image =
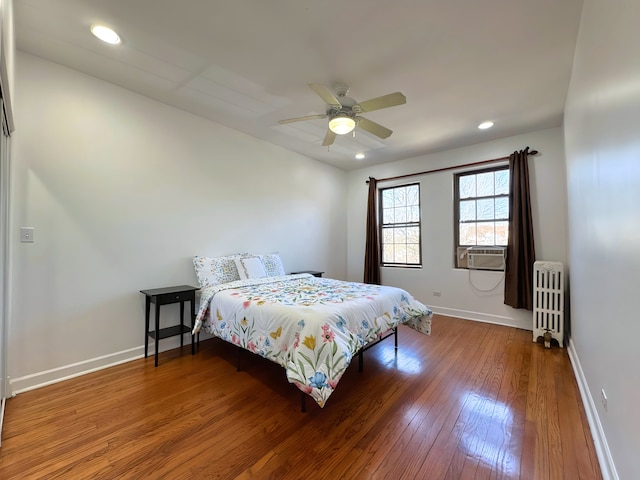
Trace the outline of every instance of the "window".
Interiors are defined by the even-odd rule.
[[[455,187],[455,249],[458,268],[467,268],[465,253],[468,247],[479,246],[506,246],[508,241],[509,197],[509,174],[508,165],[493,168],[462,173],[454,175]]]
[[[381,189],[380,201],[381,229],[382,266],[421,266],[420,188],[418,183],[401,186]]]

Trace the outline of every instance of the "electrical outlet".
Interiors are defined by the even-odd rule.
[[[441,296],[441,291],[434,291],[433,294],[435,296],[439,296],[437,297]]]
[[[608,399],[605,391],[603,387],[601,390],[601,401],[605,411],[608,411]]]

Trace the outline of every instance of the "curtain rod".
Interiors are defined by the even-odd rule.
[[[505,156],[507,157],[503,157],[486,160],[453,166],[440,168],[426,171],[390,177],[385,178],[377,179],[377,182],[387,181],[405,178],[415,176],[422,175],[456,169],[463,168],[485,164],[498,162],[500,161],[509,160],[510,156]],[[528,155],[534,155],[538,154],[538,150],[532,150],[528,152]],[[369,184],[369,179],[365,183]]]

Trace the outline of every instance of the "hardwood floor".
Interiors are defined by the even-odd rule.
[[[246,352],[241,356],[242,371],[236,372],[237,348],[216,339],[202,342],[195,356],[190,355],[190,346],[161,354],[158,369],[152,356],[18,395],[7,402],[0,462],[1,479],[299,479],[601,479],[601,474],[573,372],[565,349],[546,349],[530,341],[532,332],[434,315],[432,336],[425,336],[401,325],[398,353],[389,339],[365,352],[364,372],[359,373],[355,360],[322,410],[308,397],[306,414],[300,411],[300,392],[286,381],[282,367]]]

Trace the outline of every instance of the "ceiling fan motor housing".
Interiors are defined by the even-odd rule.
[[[356,101],[352,98],[346,96],[349,91],[348,85],[341,83],[336,83],[333,88],[338,97],[338,99],[341,105],[341,109],[334,105],[327,105],[327,114],[330,119],[340,116],[344,116],[354,118],[358,112],[352,107],[356,106]]]

